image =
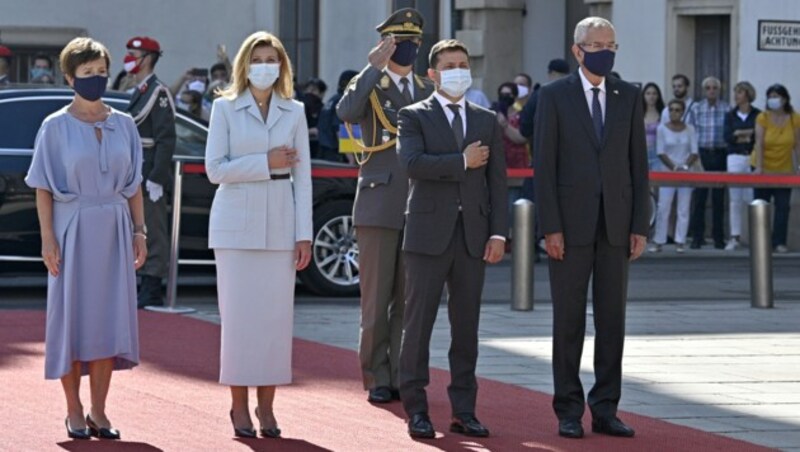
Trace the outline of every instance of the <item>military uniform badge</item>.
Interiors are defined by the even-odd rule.
[[[389,76],[385,74],[384,74],[379,83],[381,89],[385,90],[389,89],[391,81]]]

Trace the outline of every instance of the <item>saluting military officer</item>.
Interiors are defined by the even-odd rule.
[[[125,70],[133,75],[137,84],[132,95],[128,110],[136,122],[144,150],[143,173],[144,207],[146,231],[147,238],[148,260],[140,270],[141,284],[138,295],[138,304],[140,308],[147,306],[158,306],[163,304],[162,279],[166,277],[168,272],[169,245],[168,218],[166,199],[166,189],[171,183],[173,166],[172,159],[176,142],[175,119],[175,108],[172,96],[167,86],[160,81],[153,72],[156,64],[162,54],[159,43],[154,39],[147,37],[134,37],[127,42],[127,54],[124,59]]]
[[[382,39],[368,54],[368,64],[350,83],[337,107],[338,117],[350,128],[352,123],[360,124],[362,140],[359,144],[362,152],[355,154],[360,170],[353,214],[359,249],[361,301],[361,323],[359,352],[364,388],[369,391],[368,401],[375,403],[384,403],[399,400],[397,374],[404,307],[403,279],[404,270],[401,258],[401,239],[408,188],[408,175],[399,165],[395,146],[397,130],[397,113],[401,108],[428,97],[435,91],[432,82],[415,75],[412,71],[421,42],[423,17],[416,9],[404,8],[395,12],[376,28]]]

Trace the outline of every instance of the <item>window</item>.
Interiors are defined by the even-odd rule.
[[[22,99],[15,99],[0,103],[0,118],[4,118],[0,123],[0,148],[32,150],[34,145],[36,135],[44,119],[50,114],[66,105],[71,100],[71,96],[64,96],[63,98],[53,99],[38,99],[34,98]]]
[[[422,75],[426,75],[428,66],[428,56],[431,48],[440,38],[439,28],[440,16],[440,0],[393,0],[393,11],[403,8],[409,7],[417,9],[421,14],[424,20],[422,42],[417,57],[415,65],[415,73]]]
[[[318,75],[318,54],[319,0],[280,0],[280,31],[279,36],[292,62],[297,83],[302,83]]]
[[[34,56],[41,54],[48,56],[52,64],[52,68],[56,84],[62,84],[63,82],[59,67],[59,56],[61,49],[53,47],[19,47],[9,46],[14,54],[14,56],[11,61],[10,74],[10,80],[17,83],[27,83],[31,80],[30,69],[33,64]]]

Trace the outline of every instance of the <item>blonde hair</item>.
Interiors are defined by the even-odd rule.
[[[59,58],[60,68],[62,73],[74,78],[78,67],[86,63],[100,59],[104,59],[107,69],[110,69],[110,55],[107,49],[103,44],[88,37],[77,37],[70,41],[61,52]]]
[[[281,66],[278,78],[272,89],[285,99],[292,99],[294,94],[293,74],[291,62],[281,41],[270,32],[260,31],[252,34],[245,39],[237,53],[233,64],[231,85],[224,89],[218,89],[215,94],[230,99],[237,97],[249,86],[248,76],[252,54],[255,48],[263,46],[272,47],[277,51]]]

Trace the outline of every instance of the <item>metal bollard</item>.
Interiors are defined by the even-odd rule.
[[[169,269],[167,283],[166,306],[146,306],[146,310],[164,313],[182,314],[194,312],[194,308],[176,306],[177,298],[178,244],[180,228],[180,215],[182,204],[182,190],[183,162],[179,160],[175,162],[173,202],[172,223],[169,263]]]
[[[533,277],[535,252],[534,209],[534,203],[527,199],[520,199],[514,202],[513,211],[512,269],[511,285],[512,283],[511,306],[512,310],[528,311],[533,309],[534,282]]]
[[[764,200],[758,199],[751,202],[748,209],[749,213],[750,252],[751,268],[751,308],[773,308],[772,256],[770,203]]]

